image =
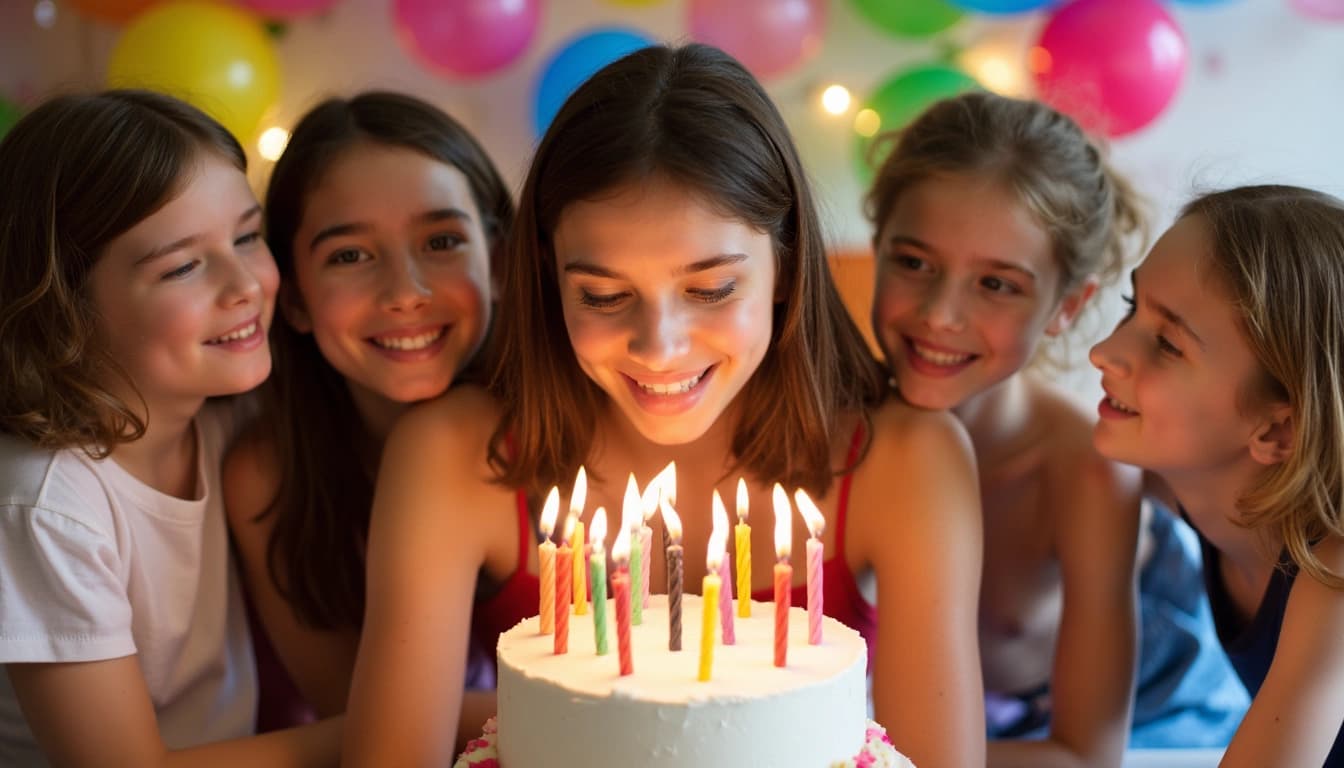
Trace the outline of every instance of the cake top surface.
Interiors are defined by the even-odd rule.
[[[620,676],[614,601],[607,602],[608,654],[597,656],[592,607],[587,615],[570,615],[568,654],[554,655],[553,636],[539,634],[539,617],[528,618],[500,637],[497,650],[500,666],[513,668],[526,677],[543,680],[579,694],[657,702],[693,704],[703,702],[757,698],[802,689],[831,679],[856,666],[861,670],[866,666],[866,645],[859,633],[828,617],[823,619],[823,644],[808,645],[808,616],[803,608],[790,609],[787,664],[783,669],[774,666],[774,604],[753,602],[751,617],[738,618],[736,601],[732,607],[736,644],[722,645],[722,624],[716,626],[711,680],[697,680],[701,653],[702,601],[698,595],[685,595],[682,600],[682,651],[668,651],[669,614],[666,595],[651,595],[649,607],[643,610],[643,624],[631,627],[633,675]]]

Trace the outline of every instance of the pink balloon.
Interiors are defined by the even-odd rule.
[[[1172,17],[1155,0],[1077,0],[1060,8],[1048,21],[1030,58],[1041,99],[1073,117],[1090,130],[1114,137],[1130,134],[1152,121],[1169,103],[1180,86],[1187,64],[1188,52],[1184,36]]]
[[[274,19],[288,19],[316,14],[327,11],[337,0],[235,0],[236,4],[252,11],[263,18]]]
[[[695,40],[719,47],[736,58],[759,78],[765,78],[793,69],[820,51],[825,27],[825,0],[690,0],[689,9],[691,35]]]
[[[405,46],[433,69],[461,76],[480,76],[502,68],[516,59],[532,41],[538,28],[540,13],[540,0],[395,0],[393,14]]]
[[[1302,14],[1309,17],[1330,20],[1344,20],[1344,0],[1289,0],[1289,5]]]

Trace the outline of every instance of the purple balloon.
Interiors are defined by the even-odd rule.
[[[337,0],[235,0],[236,4],[252,11],[263,18],[274,19],[288,19],[315,14],[327,11]]]
[[[1043,100],[1074,118],[1091,131],[1117,137],[1129,134],[1150,123],[1169,103],[1180,86],[1187,66],[1188,51],[1184,36],[1172,17],[1155,0],[1077,0],[1060,8],[1047,22],[1031,59],[1038,91]]]
[[[1308,17],[1335,21],[1344,20],[1344,0],[1289,0],[1289,5],[1302,14]]]
[[[691,35],[695,40],[719,47],[737,59],[758,78],[765,78],[791,70],[817,53],[821,48],[825,26],[825,0],[691,0],[689,4],[689,19]]]
[[[461,76],[480,76],[497,70],[511,63],[528,47],[538,28],[540,13],[540,0],[394,0],[394,20],[406,47],[435,70]]]

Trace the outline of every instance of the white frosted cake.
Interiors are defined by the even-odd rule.
[[[857,765],[908,766],[866,715],[866,646],[860,634],[826,617],[823,644],[808,645],[807,613],[798,608],[791,609],[787,665],[781,669],[773,665],[774,605],[755,602],[750,619],[734,617],[736,644],[723,646],[716,630],[711,680],[699,682],[702,606],[699,596],[686,595],[682,600],[683,651],[669,652],[667,597],[655,594],[643,612],[643,623],[631,628],[633,674],[620,676],[614,604],[608,603],[608,654],[597,656],[592,615],[570,615],[569,653],[555,655],[553,636],[540,634],[538,617],[529,618],[501,636],[498,645],[498,715],[482,739],[475,740],[458,765],[497,765],[503,768],[541,768],[582,765],[592,768],[740,768],[753,765],[774,768],[826,768],[838,765]]]

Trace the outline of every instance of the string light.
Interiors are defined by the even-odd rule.
[[[290,135],[288,131],[278,126],[274,126],[265,130],[259,137],[257,148],[262,158],[272,162],[278,160],[286,146]]]
[[[822,108],[829,114],[838,116],[847,112],[851,103],[851,93],[845,86],[837,84],[832,84],[824,89],[820,98]]]

